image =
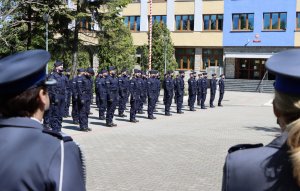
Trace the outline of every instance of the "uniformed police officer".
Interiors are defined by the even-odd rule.
[[[201,103],[201,96],[202,92],[201,94],[202,87],[201,86],[201,82],[203,75],[202,77],[202,73],[200,73],[199,75],[198,73],[197,86],[197,105],[199,105],[200,107]]]
[[[1,145],[0,149],[1,155],[0,174],[1,178],[0,185],[1,190],[36,190],[43,191],[50,190],[57,191],[61,190],[84,191],[85,187],[83,167],[83,164],[79,147],[73,142],[71,137],[60,134],[54,131],[43,131],[42,121],[44,112],[49,108],[49,96],[46,88],[53,82],[46,81],[46,64],[50,58],[50,54],[43,50],[31,50],[6,57],[0,60],[0,68],[5,68],[5,70],[0,70],[0,139]]]
[[[114,66],[110,66],[109,69],[109,74],[105,80],[106,81],[107,97],[107,106],[106,121],[106,125],[109,127],[113,127],[118,125],[114,123],[113,122],[114,113],[118,104],[119,100],[119,94],[118,79],[116,73],[116,69]]]
[[[210,107],[213,108],[215,107],[213,103],[215,98],[217,86],[217,83],[216,74],[214,74],[216,73],[212,74],[212,79],[210,81]]]
[[[55,80],[57,81],[56,85],[50,87],[49,89],[50,103],[52,104],[52,108],[50,112],[50,122],[51,128],[55,131],[60,132],[62,127],[62,122],[64,114],[65,108],[66,88],[67,84],[66,83],[66,79],[63,74],[63,62],[57,60],[54,64],[55,69],[54,71],[49,77],[50,80]]]
[[[207,87],[208,89],[207,84],[207,74],[205,71],[203,74],[203,77],[201,81],[201,109],[206,109],[205,104],[206,97],[207,93]]]
[[[98,88],[97,83],[98,85],[100,78],[101,80],[102,74],[100,70],[97,72],[97,74],[94,82],[95,84],[95,89],[96,101],[96,105],[98,109],[99,107],[99,99]]]
[[[88,109],[88,114],[92,114],[90,110],[90,107],[93,102],[93,77],[95,74],[94,70],[92,70],[94,69],[90,67],[88,68],[87,68],[86,72],[86,76],[89,82],[88,90],[89,92],[90,97],[89,97],[87,105]]]
[[[194,109],[195,99],[196,101],[197,89],[197,82],[195,78],[196,72],[191,72],[190,75],[190,77],[188,81],[188,94],[189,92],[188,104],[191,112],[192,111],[197,111]]]
[[[182,108],[184,93],[184,78],[185,76],[184,71],[179,71],[179,75],[176,79],[175,88],[177,99],[176,97],[177,109],[177,113],[179,114],[183,114],[184,112],[183,113]]]
[[[119,103],[119,107],[118,109],[119,113],[119,117],[126,117],[126,114],[125,116],[124,112],[126,108],[126,105],[128,98],[129,81],[127,73],[128,72],[127,69],[124,69],[120,72],[122,73],[118,80],[119,80],[119,97],[120,95]]]
[[[219,86],[219,95],[218,106],[221,107],[222,107],[222,101],[224,96],[225,88],[225,81],[224,83],[225,76],[226,75],[222,74],[221,73],[220,78],[218,82]]]
[[[70,117],[69,109],[71,100],[72,92],[72,80],[70,78],[70,69],[66,69],[64,77],[65,75],[66,79],[66,101],[65,108],[64,117]]]
[[[88,75],[84,69],[81,69],[76,83],[77,87],[77,93],[78,97],[77,100],[79,115],[79,126],[81,131],[91,131],[92,129],[88,127],[88,118],[89,112],[88,110],[89,108],[88,103],[89,105],[90,95],[90,89],[89,91],[90,86],[90,82],[86,75]]]
[[[105,112],[107,108],[107,92],[106,79],[108,75],[108,71],[104,69],[103,71],[102,69],[102,76],[98,81],[96,87],[97,85],[97,93],[99,96],[99,119],[101,120],[105,120]]]
[[[157,71],[153,70],[152,70],[148,73],[150,73],[150,77],[147,81],[147,88],[148,106],[147,112],[148,114],[148,119],[155,119],[157,118],[153,116],[154,111],[157,98],[157,80],[156,82],[157,76],[156,78]]]
[[[137,78],[139,71],[138,69],[135,69],[134,72],[132,79],[131,78],[129,87],[130,95],[130,107],[131,105],[130,112],[130,122],[136,123],[139,122],[136,118],[136,115],[138,108],[139,105],[138,105],[140,97],[140,89],[138,87],[138,83]]]
[[[77,82],[78,77],[80,73],[84,72],[84,69],[80,68],[81,69],[77,69],[77,73],[78,75],[73,78],[72,81],[71,85],[72,97],[72,110],[71,114],[73,121],[74,124],[79,124],[79,116],[78,103],[79,105],[78,101],[78,97]]]
[[[291,49],[276,54],[267,60],[266,67],[269,72],[276,75],[275,90],[275,97],[273,101],[273,111],[277,119],[279,125],[282,131],[281,135],[276,138],[269,144],[263,147],[262,144],[252,145],[236,145],[230,149],[225,163],[223,175],[223,191],[236,191],[279,190],[293,191],[300,190],[300,129],[300,73],[299,75],[300,67],[299,61],[300,59],[300,49]]]
[[[174,91],[174,83],[172,77],[173,71],[168,71],[163,82],[164,94],[165,113],[166,116],[171,116],[170,109],[172,102]]]

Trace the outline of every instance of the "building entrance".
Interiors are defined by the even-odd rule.
[[[240,79],[254,79],[259,80],[263,78],[266,70],[265,67],[265,65],[266,59],[260,59],[242,58],[238,58],[236,59],[235,60],[235,78]]]

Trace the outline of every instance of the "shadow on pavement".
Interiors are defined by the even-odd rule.
[[[63,126],[64,129],[67,129],[76,131],[80,131],[79,127],[77,126]]]
[[[119,121],[131,122],[130,121],[129,119],[121,118],[117,118],[114,120]]]
[[[280,128],[276,127],[261,127],[255,126],[253,127],[244,127],[246,128],[259,131],[271,132],[275,132],[276,133],[281,132]]]
[[[97,125],[105,126],[106,128],[106,123],[104,122],[90,122],[90,124]]]
[[[74,120],[68,120],[64,119],[63,122],[65,123],[74,124],[73,121]]]

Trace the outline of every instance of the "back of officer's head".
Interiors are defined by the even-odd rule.
[[[288,132],[288,136],[287,143],[289,147],[290,151],[290,157],[292,164],[294,177],[300,187],[300,72],[300,49],[294,49],[292,50],[284,51],[277,54],[271,57],[267,62],[266,66],[268,71],[276,75],[275,90],[275,97],[273,103],[274,113],[282,130]]]
[[[0,116],[5,117],[31,117],[39,110],[43,111],[49,107],[49,99],[47,91],[46,72],[46,65],[51,56],[48,52],[41,50],[34,50],[19,53],[6,57],[0,60],[0,69],[1,73],[0,78]]]

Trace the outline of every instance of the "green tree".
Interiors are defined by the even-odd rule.
[[[98,35],[99,41],[99,56],[100,68],[106,68],[109,66],[115,66],[119,71],[123,68],[132,69],[135,63],[136,58],[135,57],[135,45],[134,47],[131,34],[128,28],[124,26],[123,18],[119,15],[121,10],[129,3],[132,1],[130,0],[114,0],[108,2],[105,7],[106,10],[102,12],[98,12],[98,20],[100,27],[101,25],[101,30]]]
[[[165,63],[166,65],[166,70],[175,70],[177,65],[176,61],[174,57],[175,51],[170,34],[170,32],[167,28],[166,25],[156,22],[153,24],[152,41],[152,69],[158,70],[161,74],[165,72]],[[141,67],[144,69],[148,69],[149,59],[148,57],[149,47],[148,45],[143,45],[145,46],[139,47],[141,54]]]

